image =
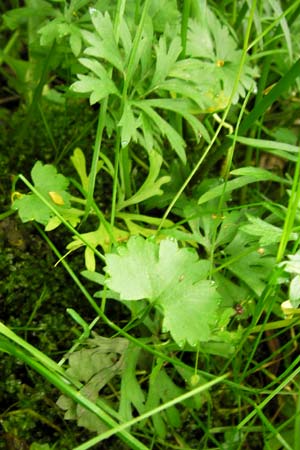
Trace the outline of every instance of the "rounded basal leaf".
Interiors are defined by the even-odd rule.
[[[47,164],[43,165],[41,161],[37,161],[33,167],[31,171],[31,176],[33,181],[36,188],[40,188],[44,191],[51,192],[64,191],[68,186],[69,180],[61,174],[57,173],[57,169],[53,165]]]
[[[146,298],[152,298],[154,292],[153,287],[153,283],[151,283],[151,272],[155,263],[155,254],[156,250],[154,242],[145,241],[140,237],[134,237],[129,240],[127,246],[119,247],[118,254],[110,254],[106,255],[107,271],[110,276],[106,283],[109,288],[119,293],[121,300],[138,300]]]
[[[51,211],[37,196],[33,194],[28,194],[30,195],[25,195],[19,199],[15,200],[13,204],[13,208],[17,209],[20,217],[23,223],[30,221],[35,221],[44,225],[47,224],[51,217]]]
[[[216,321],[216,316],[220,298],[215,286],[206,279],[209,271],[209,261],[201,261],[194,250],[186,248],[179,248],[176,241],[167,239],[157,243],[152,240],[147,240],[139,237],[131,237],[126,245],[118,248],[116,254],[106,254],[106,270],[109,276],[106,283],[109,288],[119,294],[121,300],[139,300],[146,299],[157,307],[164,314],[163,327],[165,331],[169,331],[176,342],[181,346],[186,342],[195,346],[199,341],[208,341]]]
[[[209,280],[202,280],[194,284],[186,283],[182,286],[177,285],[174,290],[169,292],[169,295],[165,295],[162,299],[164,312],[163,329],[170,332],[174,340],[182,347],[186,342],[195,347],[199,341],[207,341],[210,339],[212,327],[217,324],[217,317],[216,313],[220,298],[216,291],[215,286]]]
[[[49,225],[48,230],[53,229],[58,226],[58,222],[56,221],[49,224],[50,220],[54,218],[54,213],[49,207],[47,202],[54,206],[62,215],[68,216],[67,220],[74,222],[79,218],[75,211],[71,214],[70,194],[66,190],[70,181],[61,174],[58,173],[55,167],[49,164],[44,165],[39,161],[37,161],[32,169],[31,175],[34,185],[34,187],[38,194],[34,193],[23,195],[14,201],[13,208],[18,209],[19,215],[23,222],[36,221],[44,225]]]

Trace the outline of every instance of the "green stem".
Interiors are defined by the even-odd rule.
[[[123,113],[127,100],[129,86],[136,68],[138,60],[138,50],[141,40],[143,30],[149,7],[151,3],[151,0],[146,0],[144,4],[141,17],[137,29],[133,43],[126,72],[124,78],[124,84],[122,94],[122,100],[120,110]],[[128,143],[121,143],[119,150],[122,154],[118,157],[121,164],[120,169],[122,171],[121,175],[123,179],[124,186],[124,190],[125,198],[129,198],[131,195],[130,164],[130,160]]]
[[[50,210],[54,213],[56,217],[58,217],[68,230],[69,230],[75,235],[88,247],[102,260],[105,261],[105,259],[103,255],[94,247],[86,240],[83,237],[76,229],[69,224],[66,220],[49,201],[26,179],[23,175],[19,175],[19,177],[24,183]]]
[[[181,22],[181,44],[182,46],[181,59],[184,59],[186,55],[186,47],[187,41],[188,25],[189,17],[191,5],[191,0],[184,0],[183,4],[183,8]]]
[[[110,224],[112,228],[114,225],[116,214],[117,195],[118,191],[118,177],[120,162],[120,133],[118,133],[115,145],[115,159],[114,168],[113,185],[112,196],[111,215]]]
[[[247,48],[255,9],[256,5],[256,0],[254,0],[251,5],[251,8],[249,16],[247,29],[245,38],[244,43],[243,51],[237,74],[234,83],[232,91],[222,118],[220,123],[210,143],[205,150],[200,158],[198,162],[174,197],[170,204],[166,210],[163,216],[160,224],[158,228],[157,233],[160,231],[163,226],[166,219],[176,203],[192,179],[198,171],[204,161],[212,148],[217,139],[220,132],[226,122],[226,118],[231,108],[232,101],[236,92],[240,80],[247,55]]]
[[[282,236],[280,242],[278,249],[277,256],[277,264],[281,261],[284,255],[293,227],[300,199],[300,150],[298,156],[295,172],[293,179],[292,189],[291,192],[286,216],[284,224]]]
[[[258,411],[260,411],[278,394],[283,390],[285,386],[291,382],[298,374],[300,371],[300,366],[290,374],[290,375],[286,377],[282,383],[276,388],[274,388],[274,389],[270,395],[269,395],[253,410],[237,425],[237,429],[240,430],[256,415]],[[300,357],[299,355],[293,363],[293,365],[296,365],[300,363]]]
[[[100,442],[112,436],[118,432],[136,424],[177,404],[183,402],[188,399],[207,390],[213,386],[221,382],[228,377],[229,374],[224,374],[209,382],[183,394],[170,401],[167,402],[135,418],[120,425],[114,429],[109,430],[79,446],[72,450],[86,450]]]
[[[91,167],[89,175],[89,185],[88,189],[84,220],[85,220],[89,213],[91,208],[94,195],[95,185],[97,173],[97,167],[101,150],[101,146],[103,134],[106,123],[106,117],[109,97],[106,97],[101,104],[100,109],[97,127],[95,143],[92,160]],[[118,42],[119,34],[119,28],[121,19],[124,13],[125,6],[126,4],[126,0],[118,0],[116,9],[116,13],[114,23],[114,31],[116,42]],[[113,72],[113,68],[110,68],[108,75],[112,79]]]

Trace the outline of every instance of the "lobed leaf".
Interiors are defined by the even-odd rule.
[[[119,209],[122,209],[128,206],[139,203],[147,199],[158,195],[162,195],[163,191],[161,190],[161,186],[166,183],[170,181],[170,176],[165,176],[158,178],[163,159],[161,155],[156,151],[152,149],[149,154],[150,165],[148,174],[146,180],[133,196],[126,200],[121,200],[118,205]]]
[[[69,183],[68,179],[61,174],[59,174],[54,166],[48,164],[44,165],[38,160],[32,168],[31,175],[35,189],[62,214],[70,210],[70,195],[66,190]],[[15,200],[13,203],[13,207],[17,209],[20,217],[23,222],[33,221],[34,220],[46,226],[50,220],[54,215],[53,211],[35,194],[31,193],[32,194],[23,195]],[[74,221],[74,213],[72,217]]]
[[[165,80],[165,79],[169,74],[170,70],[175,63],[181,52],[181,43],[179,37],[175,37],[171,42],[168,50],[167,47],[166,37],[163,35],[159,40],[158,44],[155,49],[156,53],[156,66],[154,74],[152,80],[151,85],[153,89],[158,85]]]
[[[71,85],[71,89],[75,92],[82,93],[91,93],[90,98],[90,104],[92,105],[106,97],[111,94],[118,94],[117,89],[114,84],[109,78],[101,79],[85,75],[78,74],[79,81],[77,81]]]
[[[123,61],[116,40],[111,19],[108,12],[102,13],[94,7],[90,7],[90,14],[95,30],[97,34],[86,31],[82,31],[83,38],[92,46],[85,49],[85,54],[104,59],[110,63],[120,71],[123,72]]]
[[[147,100],[142,101],[136,101],[132,103],[135,107],[142,110],[151,120],[157,127],[162,135],[166,136],[170,143],[170,144],[184,164],[186,161],[186,157],[185,148],[186,144],[181,135],[164,119],[147,103]]]
[[[208,274],[209,262],[199,260],[195,251],[186,248],[180,249],[174,240],[162,240],[159,245],[152,240],[146,240],[138,236],[130,238],[126,246],[118,247],[116,254],[106,254],[106,271],[110,277],[106,280],[107,287],[120,294],[120,300],[139,300],[146,299],[164,314],[163,329],[170,332],[175,341],[181,346],[186,342],[195,345],[199,342],[209,340],[213,327],[216,322],[216,315],[220,299],[215,286],[209,281],[205,279]]]

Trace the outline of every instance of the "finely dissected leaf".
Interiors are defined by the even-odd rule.
[[[140,237],[131,237],[126,246],[118,247],[118,254],[106,254],[106,270],[110,277],[106,283],[109,288],[120,294],[120,300],[135,300],[146,299],[152,303],[164,313],[163,329],[169,331],[178,344],[183,345],[186,341],[195,346],[199,341],[209,341],[212,327],[216,324],[216,315],[220,299],[215,286],[209,281],[205,279],[208,273],[209,263],[198,259],[196,252],[186,248],[180,249],[175,241],[169,240],[163,240],[158,244],[150,240],[145,240]]]
[[[249,236],[241,231],[238,232],[233,240],[224,250],[225,255],[233,258],[226,266],[231,272],[248,286],[253,291],[259,296],[265,288],[272,270],[276,263],[275,256],[269,254],[267,251],[259,252],[259,246],[258,242],[255,244],[249,244]]]
[[[128,59],[132,48],[132,39],[131,34],[125,19],[123,16],[120,23],[120,39],[122,43],[127,59]]]
[[[115,38],[112,22],[108,13],[103,14],[95,8],[91,7],[90,12],[91,17],[96,33],[86,31],[82,31],[83,38],[91,45],[83,52],[88,55],[98,57],[108,61],[119,70],[123,72],[123,64],[121,55],[117,44]]]
[[[168,79],[162,82],[159,86],[160,90],[165,90],[169,92],[169,95],[175,95],[181,98],[186,98],[194,101],[194,108],[198,114],[207,110],[211,107],[212,101],[210,97],[207,105],[204,93],[201,90],[199,84],[193,84],[184,80],[177,79],[173,77],[172,79]]]
[[[159,130],[161,134],[166,136],[170,143],[172,147],[184,164],[186,161],[185,146],[186,146],[185,142],[179,133],[164,119],[146,102],[148,100],[142,101],[131,102],[135,107],[141,110],[147,115],[151,122],[153,122]]]
[[[275,243],[279,243],[283,232],[282,228],[273,225],[259,218],[248,215],[249,224],[244,225],[240,227],[240,229],[250,235],[259,237],[259,242],[262,247]],[[290,234],[290,240],[297,239],[298,235],[295,233]]]
[[[158,364],[152,371],[150,378],[150,385],[146,403],[146,410],[152,409],[158,406],[161,402],[165,403],[181,395],[184,391],[172,381],[160,364]],[[169,427],[180,428],[181,422],[180,415],[176,407],[172,406],[166,410],[166,421]],[[153,423],[157,434],[164,440],[166,436],[167,428],[163,416],[159,414],[152,416]]]
[[[204,125],[201,122],[195,115],[197,111],[194,104],[189,99],[185,98],[185,99],[181,98],[169,99],[157,98],[159,99],[148,99],[147,101],[148,105],[158,108],[173,111],[178,114],[182,116],[189,124],[193,130],[196,138],[203,137],[206,142],[210,142],[210,137],[208,132]]]
[[[179,37],[174,38],[171,42],[168,50],[167,47],[166,37],[163,35],[159,40],[158,44],[155,49],[156,53],[156,66],[153,78],[152,79],[152,88],[154,88],[158,85],[165,80],[174,64],[179,56],[181,51],[181,42]]]
[[[69,376],[78,381],[85,383],[80,392],[95,403],[99,397],[99,391],[115,376],[121,373],[124,367],[124,356],[129,342],[123,338],[113,338],[109,339],[94,334],[94,338],[87,341],[89,348],[84,348],[71,354],[69,358],[69,367],[66,372]],[[57,404],[63,409],[66,410],[65,417],[67,419],[77,420],[79,426],[82,426],[92,431],[102,432],[107,428],[100,419],[90,412],[63,395],[58,398]]]
[[[131,343],[130,343],[124,354],[124,367],[122,375],[121,384],[121,390],[119,412],[121,417],[124,421],[128,421],[132,419],[132,405],[141,415],[145,410],[145,396],[143,391],[136,377],[136,367],[141,350],[142,349]]]
[[[215,95],[219,93],[223,95],[225,99],[229,100],[239,68],[242,52],[236,48],[237,46],[235,40],[229,33],[229,28],[222,25],[215,15],[207,7],[202,21],[190,20],[186,54],[200,60],[203,68],[199,79],[204,79],[206,85],[211,87],[205,92],[213,91]],[[248,65],[246,63],[243,68],[236,94],[233,99],[234,104],[238,101],[239,96],[244,96],[246,91],[255,86],[254,78],[257,72]]]
[[[194,200],[188,200],[183,208],[183,215],[187,220],[193,234],[192,236],[199,244],[203,246],[208,254],[210,254],[213,245],[214,249],[221,245],[226,244],[232,240],[236,233],[238,228],[238,224],[240,217],[240,212],[225,213],[218,216],[213,212],[218,210],[218,206],[215,200],[213,200],[203,205],[198,205]],[[205,183],[209,189],[209,184]],[[216,236],[217,229],[218,231]]]
[[[120,201],[118,205],[119,209],[122,209],[130,205],[136,204],[154,196],[160,195],[164,192],[160,189],[162,185],[170,181],[170,176],[164,176],[157,179],[161,166],[163,160],[161,155],[157,151],[152,150],[149,154],[150,166],[148,175],[145,181],[138,191],[130,198],[126,200]]]
[[[121,127],[121,146],[123,147],[127,146],[130,142],[131,140],[136,141],[137,137],[136,128],[137,130],[137,121],[132,110],[131,106],[129,102],[125,102],[124,108],[122,116],[118,124],[119,127]]]
[[[32,169],[31,174],[35,189],[62,214],[70,209],[70,195],[66,190],[69,183],[68,179],[61,174],[58,174],[56,168],[53,166],[48,164],[44,165],[39,161],[37,161]],[[30,194],[24,195],[14,201],[13,206],[14,208],[18,209],[21,220],[24,222],[35,220],[40,223],[46,225],[54,215],[54,212],[35,194]]]
[[[78,74],[79,81],[72,84],[71,88],[74,92],[81,93],[91,93],[90,98],[90,104],[92,105],[106,97],[111,94],[118,94],[118,92],[112,81],[107,77],[105,79],[101,79],[85,75]]]

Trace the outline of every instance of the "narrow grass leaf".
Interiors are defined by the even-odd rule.
[[[254,125],[255,121],[264,114],[269,107],[286,91],[293,86],[296,80],[300,75],[300,59],[298,59],[289,70],[278,82],[265,97],[262,98],[262,99],[245,118],[242,122],[239,129],[239,134],[242,135],[246,134],[250,127]]]
[[[222,195],[227,195],[233,191],[252,183],[264,181],[270,181],[282,183],[286,184],[290,184],[287,180],[272,173],[266,170],[260,168],[248,167],[241,168],[231,171],[231,175],[241,175],[235,179],[225,182],[211,189],[200,197],[197,204],[202,204],[208,201],[221,196]]]
[[[233,136],[227,135],[228,139],[231,139],[235,141],[246,145],[250,147],[259,148],[266,150],[272,149],[273,150],[279,150],[284,151],[290,153],[294,153],[298,154],[299,152],[299,146],[293,145],[287,143],[269,140],[264,139],[260,139],[250,138],[239,136]]]

